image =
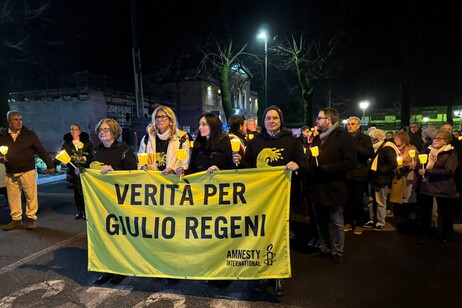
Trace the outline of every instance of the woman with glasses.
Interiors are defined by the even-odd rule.
[[[98,135],[100,142],[94,149],[91,156],[91,160],[94,162],[99,162],[103,164],[101,171],[102,174],[117,170],[137,170],[137,162],[135,156],[125,143],[117,140],[122,132],[122,128],[114,119],[106,118],[100,121],[96,126],[95,131]],[[114,285],[118,285],[126,276],[108,273],[104,273],[93,283],[96,285],[101,285],[108,282]]]
[[[417,193],[417,200],[422,210],[421,224],[422,228],[421,238],[419,240],[420,245],[424,243],[429,234],[432,215],[433,201],[435,199],[438,206],[438,217],[441,218],[442,230],[440,239],[442,245],[452,238],[453,232],[453,218],[455,209],[456,199],[460,196],[457,191],[454,177],[458,162],[457,152],[451,144],[452,136],[448,131],[440,130],[435,133],[432,142],[425,153],[428,155],[427,163],[422,165],[419,161],[415,172],[420,176],[420,180],[416,189]]]
[[[181,175],[188,166],[190,154],[190,144],[188,134],[177,127],[177,119],[172,109],[166,106],[159,106],[153,111],[151,123],[146,128],[147,134],[140,140],[140,147],[138,153],[148,153],[148,165],[140,167],[145,170],[152,170],[161,171],[163,175],[174,174]],[[176,155],[176,151],[181,149],[185,151],[184,159],[180,161]]]

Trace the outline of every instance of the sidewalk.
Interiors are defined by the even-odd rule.
[[[66,174],[64,173],[62,174],[53,175],[43,174],[38,174],[37,184],[39,185],[54,182],[64,180],[66,179]]]

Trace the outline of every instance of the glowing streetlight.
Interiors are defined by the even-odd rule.
[[[265,41],[264,42],[265,61],[264,80],[264,89],[265,95],[264,106],[260,106],[263,107],[260,109],[264,110],[266,108],[267,102],[267,88],[268,76],[267,78],[268,70],[268,63],[267,50],[268,34],[266,30],[260,30],[260,31],[257,36],[257,39]]]
[[[458,118],[459,116],[459,130],[462,130],[462,110],[455,110],[454,112],[454,116],[455,114]]]
[[[370,104],[369,101],[365,100],[366,101],[361,101],[359,104],[360,109],[364,110],[363,111],[363,115],[362,118],[364,121],[366,109],[368,108]]]
[[[429,119],[429,117],[423,117],[423,119],[422,119],[425,124],[428,125]]]

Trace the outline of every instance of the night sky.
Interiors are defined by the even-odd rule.
[[[288,34],[298,32],[307,27],[311,31],[333,32],[339,30],[342,34],[342,39],[332,59],[336,68],[331,79],[332,100],[345,103],[352,111],[357,111],[357,101],[370,97],[376,107],[394,106],[400,99],[401,80],[406,71],[406,63],[412,63],[411,105],[447,105],[449,101],[457,102],[460,97],[462,63],[461,59],[460,26],[458,12],[449,1],[333,1],[213,1],[165,1],[161,4],[157,1],[142,0],[137,2],[138,14],[138,34],[143,74],[155,74],[169,58],[179,55],[188,55],[192,61],[197,58],[188,54],[189,48],[209,35],[226,39],[232,38],[236,45],[249,41],[251,50],[263,52],[263,44],[254,38],[261,24],[267,25],[271,36],[276,38],[274,45]],[[40,65],[31,72],[30,68],[22,64],[20,74],[24,81],[32,75],[34,80],[48,74],[52,77],[62,76],[74,71],[88,71],[92,74],[109,76],[122,83],[131,84],[133,76],[131,52],[132,40],[131,17],[131,2],[127,0],[114,1],[83,0],[79,1],[51,1],[48,13],[41,22],[47,38],[52,43],[34,47],[39,55]],[[279,104],[287,98],[291,79],[275,70],[269,53],[269,102]],[[319,98],[321,105],[325,97],[321,94]]]

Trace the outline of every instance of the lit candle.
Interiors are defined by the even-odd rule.
[[[143,166],[148,164],[148,154],[146,153],[137,153],[138,162],[140,166]]]
[[[403,158],[401,156],[397,156],[397,162],[398,166],[401,166],[403,163]]]
[[[310,148],[312,156],[314,156],[316,161],[316,165],[319,166],[318,159],[317,157],[319,156],[319,150],[318,146],[315,146]]]

